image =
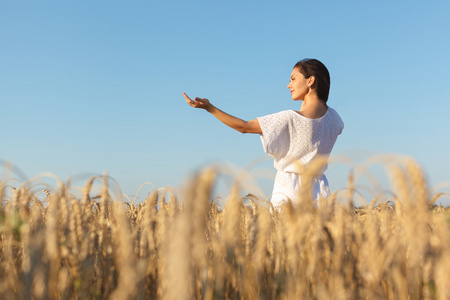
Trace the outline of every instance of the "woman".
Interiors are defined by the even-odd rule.
[[[329,157],[338,135],[342,132],[344,125],[338,113],[327,105],[330,83],[330,77],[327,68],[319,61],[315,59],[305,59],[296,63],[291,74],[288,86],[294,101],[303,100],[299,111],[288,110],[246,121],[225,113],[211,104],[208,99],[196,97],[193,101],[184,92],[183,94],[188,104],[193,107],[204,109],[228,126],[242,133],[251,133],[260,134],[264,151],[274,158],[274,166],[277,170],[271,201],[274,206],[278,206],[284,201],[290,199],[294,201],[298,200],[301,183],[301,169],[298,165],[305,166],[315,158],[321,156]],[[330,192],[327,179],[323,172],[313,179],[313,197],[317,200],[328,197]],[[328,167],[324,166],[323,171]]]

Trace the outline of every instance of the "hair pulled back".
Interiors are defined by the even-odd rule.
[[[298,68],[300,73],[301,73],[307,78],[314,76],[315,80],[311,88],[315,89],[317,94],[318,98],[326,103],[328,99],[329,92],[330,86],[330,77],[329,73],[327,69],[323,63],[316,59],[304,59],[299,61],[295,64],[294,69]]]

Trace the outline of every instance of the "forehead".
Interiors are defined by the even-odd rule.
[[[291,77],[294,76],[304,76],[302,75],[304,74],[300,73],[299,68],[294,68],[291,73]]]

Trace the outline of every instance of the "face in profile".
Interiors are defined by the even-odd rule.
[[[293,100],[304,100],[304,98],[308,93],[309,91],[308,80],[301,72],[300,74],[299,68],[294,68],[292,72],[290,77],[290,81],[287,87],[291,91],[291,95]]]

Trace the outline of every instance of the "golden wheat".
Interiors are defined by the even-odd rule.
[[[139,203],[124,195],[114,200],[109,192],[107,175],[89,178],[79,199],[70,193],[72,187],[59,181],[55,190],[47,186],[34,192],[33,184],[23,182],[13,189],[7,181],[0,182],[1,203],[0,210],[0,299],[377,299],[450,299],[450,288],[448,284],[450,264],[450,209],[433,204],[446,193],[430,194],[423,172],[412,159],[386,161],[394,189],[393,196],[377,195],[367,207],[354,208],[353,199],[358,190],[357,177],[351,172],[344,198],[336,193],[313,206],[307,177],[314,177],[325,161],[319,161],[304,170],[305,182],[299,203],[288,202],[277,208],[251,194],[241,198],[238,181],[234,185],[227,199],[222,202],[213,200],[213,189],[219,170],[213,167],[207,168],[194,177],[179,200],[167,189],[154,189]],[[103,182],[101,195],[91,196],[93,183],[99,180]],[[382,204],[379,199],[390,199]]]

